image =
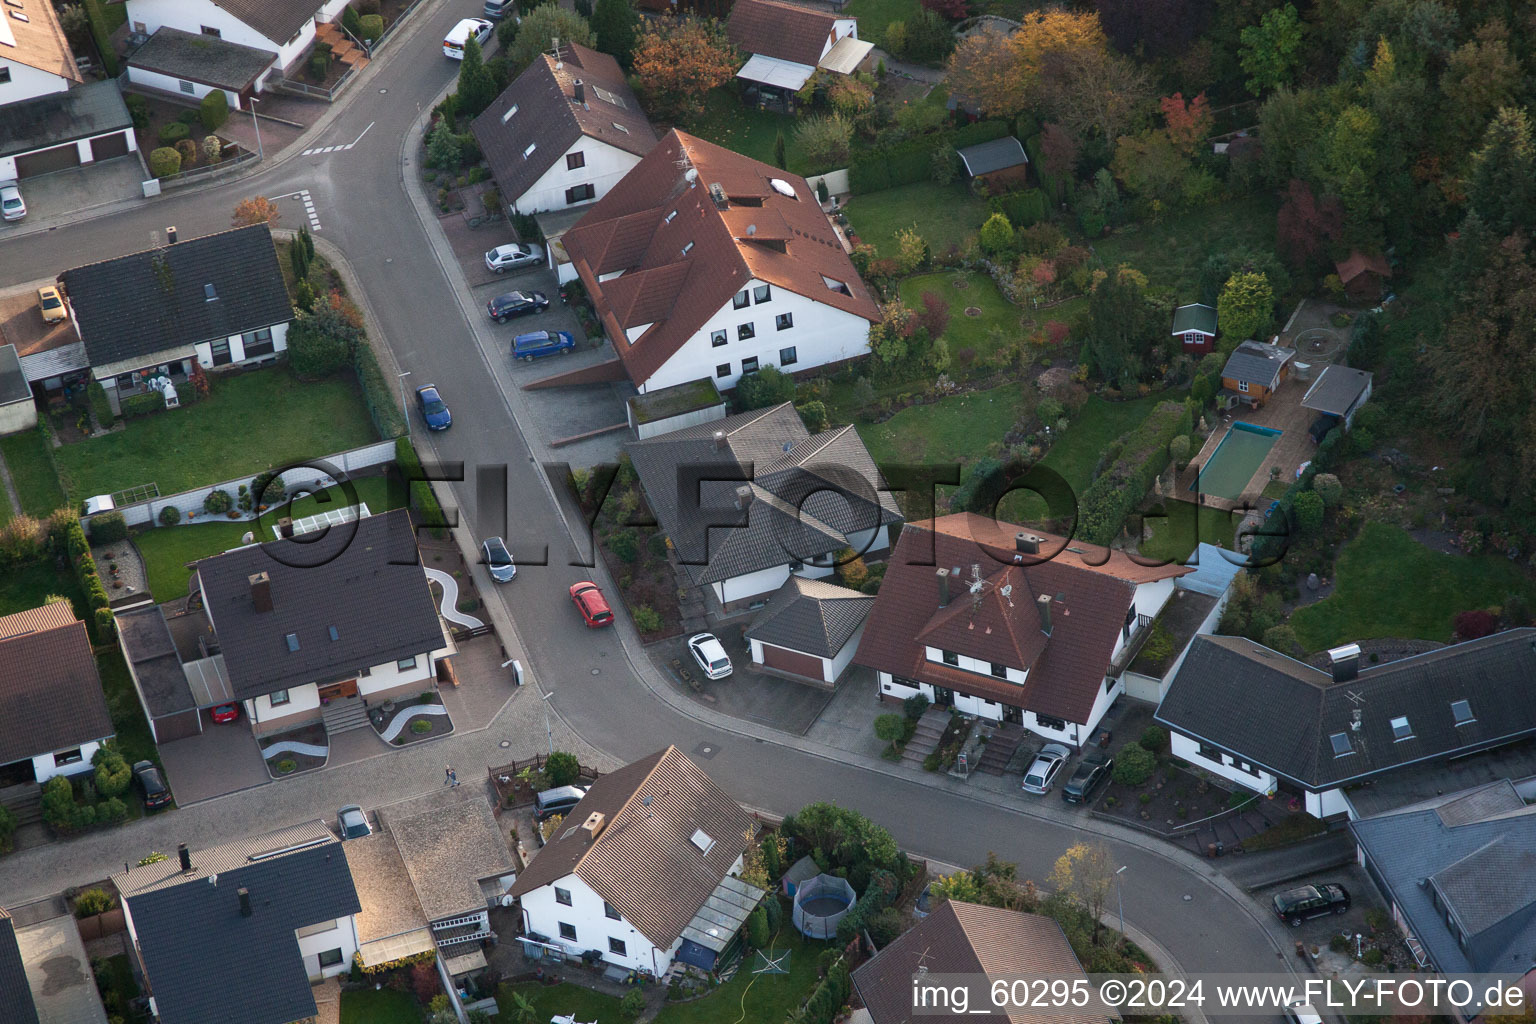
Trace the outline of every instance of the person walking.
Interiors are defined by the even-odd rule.
[[[457,787],[460,783],[457,777],[456,770],[450,768],[449,773],[451,787]]]
[[[452,785],[455,777],[455,773],[450,763],[449,765],[445,765],[445,785]]]

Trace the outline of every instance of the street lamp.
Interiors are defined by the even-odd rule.
[[[404,371],[397,374],[397,378],[399,383],[402,405],[402,413],[407,422],[408,438],[412,434],[411,418],[406,400],[404,378],[410,375],[412,371]]]
[[[553,754],[553,748],[552,731],[549,716],[549,700],[553,695],[553,691],[549,691],[544,693],[541,698],[543,702],[544,712],[549,749],[549,754]]]
[[[1125,926],[1123,910],[1123,886],[1120,877],[1129,865],[1119,867],[1115,873],[1115,877],[1117,889],[1117,898],[1119,909],[1119,928],[1122,944],[1125,938]]]
[[[260,133],[259,124],[255,105],[258,101],[256,96],[250,97],[251,109],[258,148],[258,160],[262,159],[264,155]]]

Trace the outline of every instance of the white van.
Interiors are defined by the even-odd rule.
[[[494,30],[493,22],[483,19],[469,18],[458,22],[444,39],[443,48],[445,56],[453,59],[462,60],[464,56],[464,47],[472,36],[483,49],[489,40]]]

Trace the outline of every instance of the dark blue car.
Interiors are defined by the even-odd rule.
[[[426,426],[431,430],[444,430],[452,426],[452,416],[434,384],[429,384],[416,389],[419,408]]]
[[[575,347],[574,337],[566,331],[537,331],[515,337],[512,344],[512,354],[514,358],[528,360],[558,353],[567,353]]]
[[[549,301],[544,293],[535,291],[526,293],[513,291],[492,298],[487,304],[487,311],[490,318],[501,324],[511,318],[541,311],[549,308]]]

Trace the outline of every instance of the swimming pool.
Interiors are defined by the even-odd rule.
[[[1190,489],[1212,496],[1233,500],[1240,498],[1282,432],[1277,430],[1239,422],[1233,424],[1215,451],[1201,469]]]

